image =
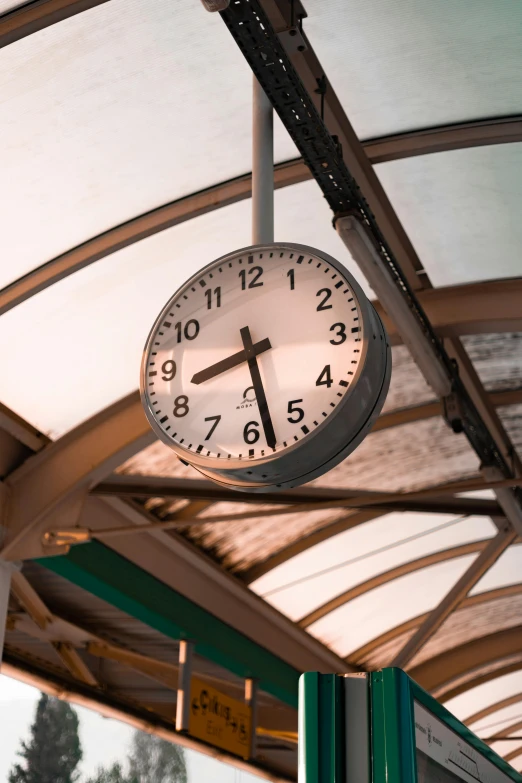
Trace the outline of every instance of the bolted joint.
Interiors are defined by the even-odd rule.
[[[464,432],[463,421],[463,413],[460,398],[453,391],[452,393],[442,398],[443,410],[443,416],[446,422],[456,435]]]

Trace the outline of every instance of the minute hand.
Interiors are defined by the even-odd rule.
[[[256,356],[255,347],[252,342],[249,328],[248,326],[241,329],[240,331],[254,389],[260,413],[262,423],[267,443],[270,448],[274,448],[276,444],[276,439],[274,430],[258,365]]]
[[[191,379],[191,383],[198,385],[206,381],[247,361],[247,356],[244,349],[226,358],[195,374]],[[259,354],[271,348],[270,339],[265,339],[252,346],[252,350],[254,357]]]

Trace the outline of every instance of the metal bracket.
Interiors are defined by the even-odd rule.
[[[443,415],[446,422],[456,435],[464,432],[463,421],[463,415],[460,397],[452,392],[452,393],[442,398],[443,410]]]

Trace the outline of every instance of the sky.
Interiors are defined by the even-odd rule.
[[[33,687],[6,676],[0,675],[0,724],[1,730],[0,753],[0,783],[7,783],[9,770],[16,761],[21,739],[27,739],[40,692]],[[83,781],[94,773],[100,764],[106,766],[115,761],[125,759],[134,729],[121,722],[104,717],[89,709],[73,705],[79,717],[80,735],[84,756],[80,769]],[[260,778],[248,774],[195,751],[186,750],[189,776],[189,783],[260,783]]]

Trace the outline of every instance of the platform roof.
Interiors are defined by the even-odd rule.
[[[194,272],[225,252],[250,244],[252,72],[219,14],[207,14],[198,0],[42,0],[29,4],[0,0],[0,215],[0,469],[5,503],[3,557],[24,564],[13,578],[5,647],[5,670],[172,737],[176,700],[179,638],[196,640],[195,674],[237,697],[248,675],[260,679],[257,769],[268,778],[296,777],[296,681],[301,671],[363,671],[398,663],[522,771],[522,741],[517,739],[522,711],[522,508],[506,509],[505,495],[480,472],[480,460],[464,434],[454,434],[443,418],[443,407],[404,343],[393,316],[376,301],[392,339],[393,373],[387,403],[373,431],[354,454],[312,485],[268,497],[240,496],[204,481],[152,436],[137,395],[141,351],[150,326],[167,298]],[[303,0],[308,48],[301,63],[319,62],[340,105],[341,126],[354,134],[349,152],[365,178],[359,182],[435,330],[510,468],[514,486],[521,484],[522,406],[522,6],[514,1],[376,0]],[[375,301],[375,294],[332,227],[332,213],[281,120],[275,119],[275,240],[296,241],[320,248],[342,261]],[[77,528],[92,530],[91,542],[51,547],[42,542],[45,531]],[[254,0],[282,32],[290,26],[291,0]],[[421,628],[422,644],[403,656]],[[105,531],[120,526],[126,533],[108,536]]]

